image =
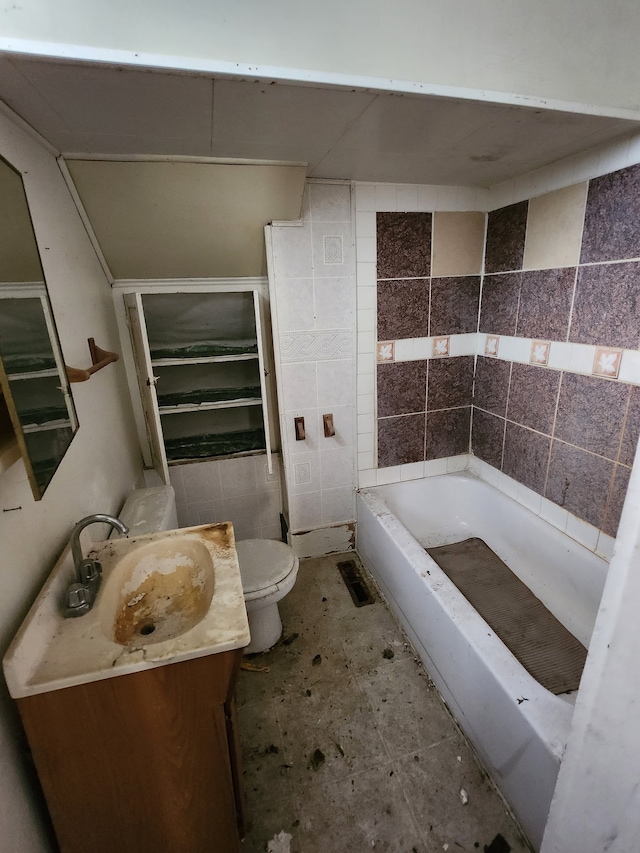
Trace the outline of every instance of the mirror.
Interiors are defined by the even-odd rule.
[[[77,418],[64,365],[21,175],[0,156],[0,383],[2,394],[0,401],[0,458],[5,460],[5,467],[17,458],[16,443],[23,457],[35,499],[40,500],[62,459],[78,427]]]

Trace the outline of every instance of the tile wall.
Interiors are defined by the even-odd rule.
[[[469,467],[582,542],[608,556],[611,551],[640,428],[640,304],[640,230],[637,226],[640,191],[640,138],[636,137],[534,174],[473,197],[473,190],[461,188],[449,211],[438,210],[438,188],[419,188],[417,207],[403,205],[416,188],[356,184],[356,229],[358,253],[358,323],[358,450],[359,486],[364,487]],[[417,230],[427,231],[430,218],[431,267],[423,252],[416,267],[397,243],[405,233],[410,247]],[[463,444],[463,413],[469,404],[468,362],[475,362],[471,457]],[[487,220],[486,235],[479,248],[473,214]],[[482,269],[481,300],[475,301],[474,286]],[[545,184],[553,191],[517,198]],[[493,210],[492,199],[514,200]],[[621,167],[601,175],[606,166]],[[374,334],[370,330],[372,311],[375,319]]]
[[[287,517],[292,534],[355,521],[355,248],[352,230],[351,187],[349,183],[312,181],[306,187],[301,221],[297,223],[274,223],[271,228],[272,268],[270,276],[271,300],[285,480]],[[327,413],[333,416],[334,436],[325,436],[323,418]],[[295,418],[304,418],[304,439],[296,439]]]
[[[478,355],[475,379],[472,451],[477,457],[593,527],[615,537],[640,427],[640,393],[634,368],[640,346],[640,262],[640,166],[632,166],[535,199],[535,204],[523,201],[488,213],[485,270],[479,324],[480,344],[491,345],[487,355]],[[546,246],[540,235],[553,234]]]
[[[282,511],[281,458],[279,454],[273,454],[273,474],[268,474],[266,455],[249,456],[223,460],[210,460],[197,463],[171,466],[169,470],[171,483],[175,490],[179,526],[188,526],[232,520],[236,539],[256,538],[281,539],[280,515]]]

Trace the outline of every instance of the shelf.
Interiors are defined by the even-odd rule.
[[[261,404],[261,390],[259,386],[251,387],[219,389],[208,389],[158,394],[159,411],[161,415],[185,412],[209,410]]]
[[[235,355],[206,356],[194,357],[178,357],[154,358],[151,362],[154,367],[169,366],[184,366],[190,364],[206,364],[225,363],[254,360],[258,359],[258,353],[245,353]]]
[[[24,374],[51,375],[50,371],[53,371],[53,375],[57,375],[57,366],[53,355],[49,356],[11,356],[5,355],[3,358],[4,367],[7,374],[15,378],[24,377]]]
[[[165,448],[168,461],[174,462],[217,457],[252,451],[265,449],[265,436],[263,428],[240,431],[190,436],[176,439],[165,439]]]
[[[30,380],[44,378],[59,377],[59,372],[56,367],[47,369],[25,372],[16,372],[8,373],[8,379],[11,381],[26,380]]]
[[[52,420],[43,423],[23,424],[23,432],[26,434],[38,433],[61,429],[71,429],[71,421],[67,418],[62,419]]]
[[[180,364],[186,362],[194,362],[206,363],[211,362],[241,360],[258,357],[258,349],[257,344],[243,344],[238,346],[208,342],[204,343],[173,347],[151,347],[150,352],[152,364]]]

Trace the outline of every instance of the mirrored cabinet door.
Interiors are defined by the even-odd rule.
[[[3,394],[0,403],[0,470],[13,462],[18,452],[22,455],[35,498],[40,499],[58,467],[78,427],[76,414],[65,369],[21,176],[14,168],[0,157],[0,386]]]

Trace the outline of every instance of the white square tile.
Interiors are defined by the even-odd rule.
[[[335,278],[326,277],[317,279],[314,281],[315,323],[317,329],[353,328],[355,324],[356,298],[355,277]]]
[[[247,496],[229,498],[225,502],[226,520],[230,520],[233,524],[236,540],[259,537],[261,534],[261,530],[258,500],[248,500]]]
[[[323,451],[320,455],[320,462],[322,490],[338,488],[348,486],[353,487],[355,482],[355,455],[352,447]]]
[[[418,201],[417,199],[418,210],[422,212],[431,212],[437,210],[437,198],[438,188],[430,185],[419,185],[418,188]]]
[[[568,370],[569,368],[571,358],[572,344],[568,343],[558,342],[552,341],[550,347],[549,358],[548,363],[548,367],[561,370]]]
[[[321,487],[320,452],[311,453],[299,454],[291,458],[287,466],[287,490],[289,497],[310,492],[319,491]]]
[[[367,331],[361,332],[359,331],[357,335],[357,354],[375,354],[376,346],[375,331]]]
[[[600,531],[597,528],[572,514],[569,513],[565,533],[592,551],[596,550]]]
[[[397,210],[401,212],[414,212],[418,210],[418,189],[417,185],[399,184],[396,189],[396,196]]]
[[[322,514],[321,491],[304,494],[291,495],[289,499],[289,514],[290,532],[293,533],[299,532],[322,525]]]
[[[401,465],[401,480],[406,481],[424,478],[424,462],[416,462],[414,463],[409,463]]]
[[[375,375],[373,374],[362,374],[357,376],[357,392],[359,395],[366,394],[374,395],[376,387]]]
[[[414,339],[400,339],[395,342],[395,361],[397,362],[414,360]]]
[[[598,163],[598,173],[602,175],[618,170],[627,166],[629,155],[630,141],[628,137],[619,142],[609,143],[600,153]]]
[[[569,513],[564,509],[545,498],[543,498],[540,511],[540,517],[548,522],[562,532],[566,530]]]
[[[355,242],[353,237],[350,223],[340,222],[322,222],[312,224],[313,273],[314,279],[325,277],[335,278],[348,276],[355,273]],[[360,238],[366,240],[371,238]]]
[[[369,310],[376,311],[377,307],[377,296],[375,287],[368,287],[358,286],[356,292],[356,300],[357,310]]]
[[[285,411],[291,411],[297,409],[315,408],[318,404],[318,384],[316,366],[316,362],[302,362],[298,363],[286,363],[281,365],[283,406]]]
[[[373,374],[375,373],[375,353],[367,353],[357,355],[357,370],[358,376],[362,375]]]
[[[370,393],[365,395],[358,395],[356,399],[356,410],[358,415],[374,413],[374,397]]]
[[[531,348],[531,340],[524,338],[513,338],[513,353],[512,360],[517,362],[526,364],[529,363]],[[504,359],[504,350],[500,354]]]
[[[337,221],[349,222],[351,218],[351,189],[349,183],[340,184],[336,183],[324,183],[309,181],[310,199],[310,212],[312,222],[333,222]]]
[[[365,263],[374,264],[376,263],[376,239],[373,237],[356,237],[356,255],[357,263],[361,264]]]
[[[215,461],[205,461],[188,464],[182,467],[182,474],[185,500],[187,504],[199,501],[211,501],[220,500],[223,496],[222,486],[220,476],[219,463]]]
[[[610,561],[613,556],[616,539],[600,531],[596,552],[607,560]]]
[[[233,496],[255,494],[257,490],[257,481],[255,464],[252,456],[246,456],[233,459],[219,460],[219,468],[223,499]]]
[[[476,333],[470,333],[468,334],[451,335],[450,340],[450,355],[453,357],[470,355],[474,355],[476,351]]]
[[[375,450],[374,433],[365,433],[358,436],[357,442],[357,446],[358,450],[362,452]]]
[[[383,485],[393,483],[401,482],[402,466],[391,467],[378,469],[377,474],[377,485]]]
[[[268,468],[267,457],[266,454],[253,457],[256,472],[257,492],[279,492],[281,488],[281,459],[280,454],[272,454],[272,473],[269,475]]]
[[[291,278],[275,278],[275,284],[277,321],[278,331],[288,331],[309,330],[314,328],[314,291],[312,278],[303,279]]]
[[[619,375],[619,381],[628,382],[634,384],[640,384],[640,352],[629,350],[623,352]]]
[[[357,415],[357,431],[358,435],[365,433],[371,433],[375,432],[375,417],[371,414]]]
[[[317,401],[320,408],[342,405],[353,405],[355,390],[355,374],[353,361],[349,359],[341,359],[333,361],[323,361],[317,363]]]
[[[424,466],[424,476],[427,477],[443,475],[447,473],[447,459],[445,458],[425,461]]]
[[[376,200],[375,198],[376,211],[383,212],[387,211],[394,212],[398,210],[397,203],[397,186],[394,184],[377,183],[376,186]]]
[[[458,194],[457,187],[443,186],[437,186],[436,208],[437,210],[448,211],[454,211],[458,209]]]
[[[282,510],[282,499],[279,492],[269,492],[261,495],[259,503],[259,520],[261,528],[266,528],[273,529],[279,526],[279,517]]]
[[[579,344],[572,344],[572,349],[571,353],[569,369],[573,372],[590,375],[594,361],[596,348],[595,346]]]
[[[376,215],[374,211],[360,211],[356,209],[356,215],[355,219],[356,227],[356,237],[376,237]]]
[[[517,497],[518,502],[535,514],[539,516],[542,502],[542,496],[520,483],[518,490]]]
[[[363,287],[375,289],[377,284],[377,266],[376,262],[361,262],[359,258],[358,259],[356,265],[357,288]]]
[[[317,429],[319,437],[319,448],[321,452],[346,447],[354,447],[356,442],[356,434],[355,429],[356,413],[354,405],[346,405],[344,406],[332,406],[330,413],[322,409],[318,409],[318,422]],[[324,413],[333,415],[334,436],[324,436]]]
[[[433,337],[420,337],[413,339],[414,355],[414,359],[418,360],[431,358],[433,346]]]
[[[312,257],[311,226],[308,222],[298,227],[276,228],[272,229],[274,264],[274,278],[309,278],[313,276]]]
[[[376,311],[373,309],[361,309],[359,308],[357,312],[357,324],[359,332],[374,332],[376,328]]]
[[[497,479],[496,487],[504,494],[516,500],[517,498],[519,483],[507,475],[499,471],[499,475]]]
[[[470,463],[469,454],[461,454],[457,456],[447,458],[447,473],[456,473],[468,470],[469,464]]]
[[[374,468],[370,470],[363,470],[358,472],[358,487],[362,489],[377,486],[377,472]]]
[[[176,504],[185,503],[186,501],[183,482],[182,471],[182,466],[177,465],[169,467],[169,472],[170,484],[173,486],[175,494]]]
[[[335,524],[345,522],[353,522],[355,519],[355,491],[353,487],[345,487],[323,491],[321,496],[322,510],[322,522],[325,524]]]
[[[358,452],[357,457],[357,466],[359,471],[374,469],[375,465],[375,454],[373,450]]]
[[[375,211],[375,207],[376,189],[375,184],[371,183],[355,182],[355,203],[356,211]]]

